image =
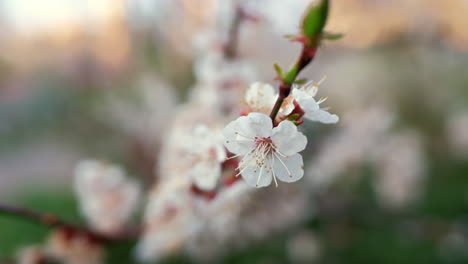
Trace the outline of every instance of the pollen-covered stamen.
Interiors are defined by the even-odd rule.
[[[240,136],[250,140],[254,140],[254,138],[250,137],[244,135],[239,133],[240,132],[237,132],[233,133],[238,136]]]
[[[272,173],[276,186],[277,184],[276,177],[274,174],[272,163],[273,161],[273,155],[277,150],[270,137],[255,137],[254,141],[256,146],[254,154],[255,166],[257,169],[253,170],[255,174],[259,168],[259,173],[257,179],[257,187],[259,183],[263,174],[263,169],[266,169],[268,174]]]
[[[324,102],[329,98],[327,97],[323,97],[325,98],[320,98],[318,102],[316,103],[319,104],[320,104]]]

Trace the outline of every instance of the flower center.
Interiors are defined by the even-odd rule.
[[[274,147],[271,137],[255,137],[254,140],[256,147],[257,150],[262,150],[261,152],[265,153],[263,154],[268,154],[274,150]]]

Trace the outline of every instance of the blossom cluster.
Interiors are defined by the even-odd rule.
[[[135,251],[138,258],[145,261],[158,259],[175,252],[184,251],[195,257],[206,258],[222,254],[228,244],[244,248],[246,238],[253,240],[262,239],[275,232],[299,224],[310,213],[307,205],[308,193],[304,186],[294,183],[304,177],[304,164],[301,152],[306,149],[308,138],[298,129],[306,120],[327,124],[337,123],[339,118],[322,105],[327,99],[317,97],[319,87],[324,81],[291,82],[289,94],[282,98],[278,89],[268,83],[260,82],[253,63],[235,56],[226,56],[226,37],[213,28],[203,32],[205,42],[196,42],[194,69],[195,82],[185,104],[176,107],[170,102],[166,102],[142,109],[144,119],[139,120],[135,108],[131,108],[131,115],[125,119],[131,119],[136,128],[123,127],[129,135],[142,137],[153,146],[157,146],[155,167],[150,176],[154,184],[148,187],[147,202],[142,215],[142,223]],[[142,189],[136,181],[128,177],[123,169],[118,165],[95,160],[83,160],[75,168],[75,190],[79,199],[82,213],[92,229],[107,235],[119,234],[131,221],[133,214],[139,205]],[[146,133],[147,129],[164,130],[156,140]],[[153,120],[146,126],[152,112],[158,112],[158,119],[164,119],[164,123]],[[60,246],[54,246],[55,252],[64,259],[68,256]],[[146,101],[154,94],[142,89]],[[115,109],[126,109],[119,103],[109,106]],[[81,241],[79,235],[70,241]],[[264,188],[273,184],[278,188]],[[274,112],[275,105],[279,105],[279,110]],[[163,96],[169,101],[172,96]]]

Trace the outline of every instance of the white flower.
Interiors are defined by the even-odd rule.
[[[197,125],[195,128],[191,137],[191,142],[187,145],[187,149],[193,164],[189,171],[189,176],[200,189],[208,191],[215,188],[221,175],[221,164],[226,158],[226,152],[222,144],[221,132],[209,128],[205,125]]]
[[[278,96],[273,87],[266,83],[258,82],[254,82],[256,83],[251,84],[245,95],[245,101],[249,108],[250,112],[257,112],[266,114],[270,113],[273,107]]]
[[[310,81],[303,85],[293,85],[292,96],[296,102],[297,102],[304,112],[304,117],[309,120],[316,121],[327,124],[336,123],[339,121],[339,117],[337,115],[329,113],[326,109],[320,108],[320,104],[326,101],[326,98],[323,98],[317,101],[314,98],[318,91],[318,87],[323,80],[317,83]],[[290,100],[289,106],[283,106],[284,110],[282,113],[284,115],[288,115],[294,109],[293,104],[293,100]]]
[[[84,160],[79,163],[75,170],[75,188],[80,202],[82,213],[96,230],[109,233],[116,232],[125,225],[138,205],[141,190],[139,184],[135,181],[127,178],[123,169],[117,165],[101,162],[94,160]]]
[[[281,122],[278,126],[273,128],[271,119],[267,115],[258,113],[251,113],[247,116],[242,116],[237,119],[226,126],[223,132],[225,137],[225,147],[237,156],[243,156],[238,168],[239,172],[247,183],[252,186],[259,187],[268,186],[274,178],[276,186],[277,184],[276,178],[284,182],[294,182],[302,178],[303,174],[303,161],[302,156],[297,153],[304,149],[307,143],[307,138],[301,133],[297,131],[297,127],[291,122],[286,120]]]

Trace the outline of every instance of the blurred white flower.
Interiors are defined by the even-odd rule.
[[[256,77],[256,71],[252,64],[246,61],[238,60],[225,60],[223,56],[219,54],[210,54],[196,60],[194,66],[197,82],[193,88],[190,100],[193,103],[202,104],[206,107],[210,107],[223,114],[227,117],[238,115],[240,110],[240,104],[245,91],[248,86]]]
[[[294,107],[294,101],[298,103],[301,108],[304,112],[304,117],[312,121],[315,121],[327,124],[333,123],[337,123],[339,121],[339,117],[337,115],[328,113],[325,108],[320,108],[320,104],[326,101],[326,97],[316,101],[315,97],[318,91],[318,87],[324,79],[323,79],[317,83],[310,81],[303,85],[293,85],[292,92],[292,97],[295,99],[289,101],[289,106],[285,106],[282,114],[287,115],[293,111]]]
[[[294,182],[300,179],[304,174],[302,157],[298,152],[303,151],[307,143],[307,139],[302,133],[297,131],[297,127],[291,122],[286,120],[282,122],[276,127],[273,128],[272,122],[269,116],[258,113],[251,113],[247,116],[242,116],[228,124],[223,131],[225,138],[225,145],[228,150],[238,156],[243,156],[238,168],[239,172],[249,185],[256,187],[264,187],[269,185],[274,178],[276,186],[277,184],[276,178],[284,182]]]
[[[311,187],[315,190],[326,188],[337,180],[339,176],[348,177],[352,175],[348,171],[355,166],[367,160],[373,148],[378,145],[384,140],[386,133],[391,125],[393,120],[393,114],[386,109],[379,107],[369,107],[364,110],[356,110],[348,112],[344,118],[342,124],[342,128],[321,142],[318,153],[309,161],[307,169],[309,176],[305,178],[310,181]],[[360,118],[356,119],[357,115]]]
[[[226,152],[222,143],[222,135],[220,130],[212,129],[209,128],[205,125],[197,125],[195,128],[191,136],[191,140],[187,142],[187,151],[193,164],[189,172],[189,176],[199,188],[205,191],[213,190],[218,182],[221,175],[221,164],[226,158]]]
[[[137,182],[127,178],[122,168],[116,165],[93,160],[83,160],[77,166],[75,170],[75,189],[80,202],[81,208],[83,214],[94,228],[102,232],[118,232],[127,222],[136,208],[140,197],[140,187]]]
[[[247,9],[262,16],[277,33],[281,35],[295,33],[299,32],[300,18],[308,5],[314,1],[312,0],[291,0],[287,1],[277,0],[246,0],[242,1]]]
[[[424,182],[424,153],[422,141],[420,135],[413,131],[408,131],[395,134],[387,135],[385,141],[375,147],[372,156],[376,159],[377,179],[375,183],[376,193],[382,205],[388,207],[395,209],[402,208],[414,202],[422,193]]]
[[[132,89],[126,90],[127,94],[116,95],[115,91],[106,95],[104,104],[98,110],[98,117],[103,121],[122,131],[128,135],[143,141],[145,146],[147,146],[148,151],[154,151],[164,136],[167,128],[167,114],[175,110],[176,100],[173,87],[166,83],[157,76],[153,74],[146,73],[141,75],[136,86]]]
[[[256,82],[251,84],[245,95],[245,103],[247,104],[249,112],[257,112],[265,114],[269,114],[273,107],[278,96],[273,87],[266,83]]]
[[[182,178],[171,178],[157,186],[150,194],[144,217],[144,228],[142,236],[137,246],[136,251],[137,257],[142,261],[156,260],[176,252],[182,248],[187,240],[189,239],[199,230],[200,222],[194,213],[192,204],[193,200],[190,194],[190,183]]]

